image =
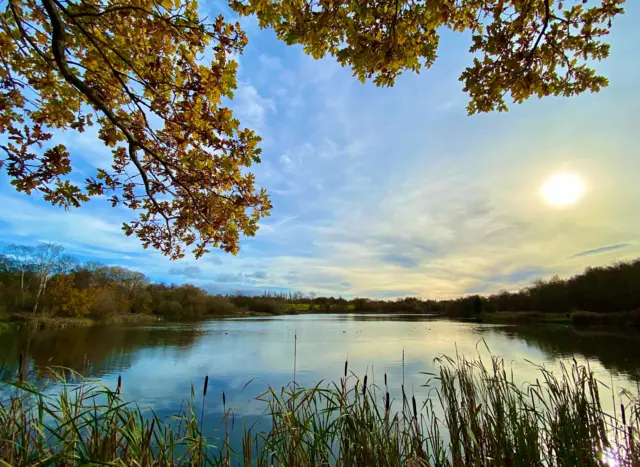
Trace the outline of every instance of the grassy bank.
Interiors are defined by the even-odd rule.
[[[580,326],[591,325],[614,325],[624,327],[636,327],[640,328],[640,311],[635,311],[633,312],[603,313],[577,312],[571,314],[571,320],[572,324]]]
[[[44,464],[63,466],[95,464],[121,465],[264,466],[441,466],[492,465],[509,466],[640,465],[640,406],[637,397],[625,394],[615,415],[603,412],[599,394],[602,386],[588,369],[575,363],[554,374],[540,368],[535,384],[517,386],[501,360],[495,358],[487,367],[481,361],[455,360],[443,358],[438,375],[431,375],[431,399],[421,404],[403,390],[401,400],[390,400],[387,377],[379,387],[349,375],[346,362],[344,378],[333,384],[304,389],[293,384],[279,390],[270,390],[260,397],[272,422],[270,430],[257,433],[246,426],[241,446],[229,446],[229,430],[233,430],[233,410],[227,407],[219,426],[227,427],[220,439],[212,439],[202,432],[204,408],[207,400],[221,395],[208,393],[208,377],[198,398],[193,395],[184,405],[186,409],[173,417],[159,418],[152,413],[145,415],[137,406],[122,403],[121,393],[126,392],[126,382],[113,390],[88,382],[65,387],[55,396],[42,395],[34,388],[18,382],[3,388],[15,395],[0,404],[0,461],[13,466]]]
[[[19,313],[11,316],[10,322],[21,327],[26,327],[30,329],[60,329],[70,327],[74,327],[91,326],[101,324],[125,324],[148,323],[161,321],[160,317],[153,315],[132,314],[122,315],[115,315],[109,316],[102,320],[98,320],[90,318],[76,318],[49,316],[41,314]]]
[[[504,312],[482,313],[477,318],[479,322],[494,323],[546,323],[567,324],[571,324],[571,318],[564,313],[554,313],[528,312]]]
[[[539,323],[572,324],[578,326],[601,325],[608,325],[624,327],[640,327],[640,311],[628,312],[601,313],[577,311],[570,313],[554,313],[532,312],[529,311],[525,312],[504,312],[482,313],[476,319],[481,322],[492,323]]]

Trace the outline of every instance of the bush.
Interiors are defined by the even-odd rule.
[[[218,296],[209,296],[207,300],[206,309],[207,307],[207,314],[220,315],[230,315],[235,314],[239,312],[238,308],[228,299],[224,297]]]
[[[110,315],[119,314],[121,306],[121,304],[114,289],[103,287],[96,287],[92,289],[93,291],[93,305],[91,309],[91,316],[100,319],[102,319]]]
[[[258,299],[248,302],[248,309],[253,312],[257,313],[274,314],[272,315],[281,314],[283,305],[278,301],[273,299]]]
[[[178,302],[174,300],[169,301],[164,301],[159,304],[157,310],[158,314],[160,314],[166,317],[176,317],[180,315],[182,311],[182,305]]]

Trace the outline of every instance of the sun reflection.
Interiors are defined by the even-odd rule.
[[[607,448],[602,454],[602,463],[605,465],[612,467],[616,467],[620,465],[620,464],[615,453],[611,448]]]

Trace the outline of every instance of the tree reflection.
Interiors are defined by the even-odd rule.
[[[621,373],[635,380],[640,373],[640,353],[636,351],[640,346],[640,332],[626,330],[621,332],[615,328],[594,328],[584,329],[563,325],[534,325],[518,326],[507,326],[478,328],[479,334],[498,333],[508,338],[521,340],[529,345],[537,347],[552,358],[579,356],[599,361],[608,370]]]
[[[92,327],[44,330],[35,332],[23,331],[3,334],[0,340],[0,377],[7,378],[16,374],[21,351],[23,352],[29,365],[36,369],[36,378],[43,376],[41,369],[54,366],[66,367],[89,377],[98,377],[108,372],[122,372],[134,363],[140,350],[146,348],[168,348],[185,349],[191,347],[203,332],[196,326],[150,326],[142,327],[108,326],[94,326]]]

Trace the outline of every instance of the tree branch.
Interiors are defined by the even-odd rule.
[[[148,181],[148,178],[136,154],[137,147],[144,148],[133,136],[117,117],[104,103],[96,93],[72,72],[68,65],[65,54],[66,48],[65,35],[61,19],[52,0],[42,0],[43,5],[51,22],[52,28],[52,42],[51,46],[53,55],[60,72],[64,78],[86,96],[90,103],[100,110],[112,124],[121,130],[125,136],[129,144],[129,157],[139,171],[145,187],[145,190],[151,201],[157,209],[159,214],[167,218],[163,211],[156,201]]]

